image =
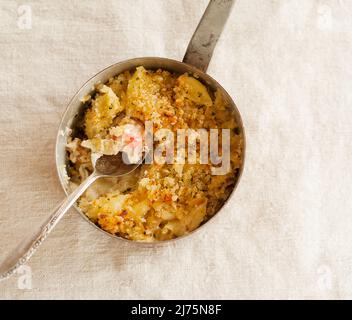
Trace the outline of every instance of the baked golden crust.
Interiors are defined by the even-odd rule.
[[[134,73],[125,72],[109,80],[106,84],[98,86],[94,97],[88,102],[90,106],[85,113],[84,130],[87,138],[84,142],[76,137],[72,137],[67,146],[70,162],[69,175],[73,185],[81,182],[92,171],[89,148],[105,146],[118,148],[112,133],[119,128],[137,122],[143,126],[143,122],[147,120],[153,121],[154,129],[165,128],[171,129],[175,134],[177,129],[196,129],[200,128],[211,129],[230,129],[231,155],[230,159],[231,169],[226,175],[211,175],[211,164],[200,164],[198,160],[195,164],[144,164],[132,174],[121,179],[99,179],[79,200],[78,205],[88,217],[103,229],[109,232],[131,240],[142,241],[154,241],[171,239],[185,234],[193,230],[218,211],[231,192],[237,178],[237,174],[242,162],[243,138],[233,115],[233,111],[223,100],[220,92],[213,93],[197,79],[187,74],[177,75],[164,70],[153,71],[138,67]]]

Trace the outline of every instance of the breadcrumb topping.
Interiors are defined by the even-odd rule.
[[[163,70],[147,70],[143,67],[138,67],[133,74],[127,71],[110,79],[107,83],[97,85],[95,93],[84,97],[83,101],[88,107],[85,112],[83,125],[84,137],[71,136],[67,144],[69,165],[68,172],[72,186],[80,183],[92,172],[91,151],[114,154],[121,147],[118,132],[130,124],[139,123],[142,127],[145,120],[153,121],[154,129],[167,128],[176,133],[177,129],[217,128],[230,129],[231,171],[224,175],[211,175],[211,165],[198,163],[192,164],[145,164],[128,176],[120,178],[106,178],[96,181],[78,201],[79,208],[101,228],[113,234],[135,241],[159,241],[171,239],[189,233],[215,214],[226,200],[234,187],[242,160],[243,138],[230,106],[225,103],[220,91],[213,92],[197,79],[187,74],[179,75]]]

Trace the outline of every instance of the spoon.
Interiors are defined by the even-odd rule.
[[[0,280],[7,278],[13,274],[20,266],[27,262],[42,242],[46,239],[49,234],[70,208],[92,183],[99,178],[106,177],[120,177],[129,174],[137,168],[143,162],[145,155],[138,163],[127,163],[125,155],[122,151],[115,155],[103,155],[96,159],[92,159],[94,170],[92,174],[85,180],[64,200],[56,208],[46,221],[28,238],[21,243],[17,247],[0,265]]]

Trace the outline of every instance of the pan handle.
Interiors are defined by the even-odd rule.
[[[215,47],[230,13],[235,0],[210,0],[210,1],[194,33],[191,39],[183,59],[183,62],[194,66],[204,72],[206,71],[210,61]]]

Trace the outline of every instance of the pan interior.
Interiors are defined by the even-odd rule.
[[[208,86],[211,90],[215,91],[216,89],[221,90],[224,100],[233,107],[235,119],[243,133],[243,139],[245,139],[242,121],[238,109],[231,98],[221,85],[208,75],[189,65],[178,61],[164,58],[150,57],[138,58],[125,61],[111,66],[103,70],[87,81],[75,95],[70,102],[62,118],[57,138],[56,149],[56,162],[59,178],[62,186],[67,195],[70,192],[68,182],[68,178],[66,170],[67,159],[66,150],[66,143],[69,136],[73,130],[77,130],[78,124],[82,121],[84,112],[87,106],[81,102],[81,98],[90,93],[94,90],[94,85],[99,82],[103,83],[107,82],[110,78],[127,70],[134,70],[137,66],[142,66],[146,69],[150,69],[155,70],[160,68],[172,72],[180,74],[187,73],[194,76],[199,80]],[[127,240],[109,233],[98,227],[76,206],[75,207],[79,213],[89,222],[97,228],[110,236],[130,242],[136,241]],[[245,148],[245,142],[244,140],[243,151],[243,159],[241,168],[234,187],[226,203],[233,194],[233,192],[238,184],[243,168]],[[184,237],[182,236],[171,240],[161,241],[163,242],[172,241]],[[79,136],[81,132],[74,132],[74,134]],[[189,234],[190,234],[201,228],[200,226]],[[211,217],[207,222],[213,219]]]

